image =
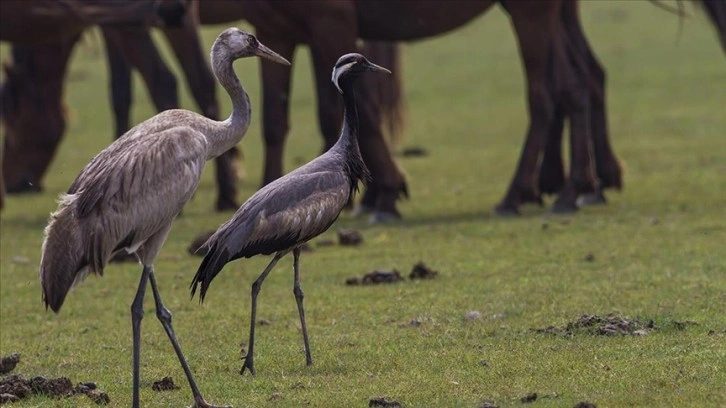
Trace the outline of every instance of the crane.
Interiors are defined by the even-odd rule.
[[[257,298],[263,282],[279,260],[291,251],[293,255],[294,283],[293,290],[301,323],[307,364],[311,366],[312,362],[303,305],[303,292],[300,286],[299,261],[302,244],[326,231],[336,219],[358,187],[358,182],[369,179],[369,173],[361,157],[358,142],[358,117],[353,85],[356,78],[365,71],[391,72],[387,69],[372,63],[360,54],[353,53],[340,56],[333,70],[332,81],[342,95],[344,102],[344,119],[341,134],[336,144],[323,154],[305,165],[261,188],[238,209],[232,218],[221,226],[204,245],[209,249],[190,285],[192,298],[200,284],[200,303],[204,300],[211,282],[228,262],[241,258],[248,258],[259,254],[268,255],[274,254],[273,259],[251,286],[251,316],[248,348],[241,374],[247,369],[254,375],[254,335],[256,318]]]
[[[224,121],[215,121],[193,112],[177,109],[164,111],[134,127],[94,157],[75,179],[66,194],[60,196],[58,210],[51,214],[45,233],[39,272],[45,305],[58,314],[70,289],[80,283],[90,274],[102,275],[105,267],[113,255],[122,251],[135,254],[143,267],[137,292],[131,306],[133,337],[133,408],[139,408],[139,379],[140,325],[143,314],[143,298],[149,281],[155,298],[156,313],[173,346],[191,387],[197,407],[211,407],[201,395],[175,336],[169,311],[163,304],[156,284],[153,263],[166,238],[174,219],[197,188],[205,162],[218,156],[238,143],[248,129],[251,113],[249,98],[233,70],[233,62],[240,58],[258,56],[289,65],[288,61],[259,42],[253,35],[236,28],[229,28],[218,36],[211,49],[211,62],[214,75],[232,99],[232,114]]]

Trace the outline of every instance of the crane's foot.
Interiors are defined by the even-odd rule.
[[[207,403],[202,397],[195,399],[195,403],[189,408],[232,408],[232,406],[230,405],[214,405]]]
[[[253,358],[249,353],[244,359],[244,363],[240,370],[240,375],[244,375],[245,370],[249,370],[249,371],[251,375],[255,375],[256,372],[254,368]]]

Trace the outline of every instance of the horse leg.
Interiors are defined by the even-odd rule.
[[[600,180],[602,188],[615,188],[620,189],[622,185],[622,171],[619,161],[614,153],[610,143],[606,110],[606,96],[605,89],[606,75],[604,69],[595,56],[587,40],[580,23],[578,2],[569,2],[564,5],[563,20],[567,33],[573,45],[577,48],[578,52],[584,59],[588,70],[589,78],[588,83],[590,91],[591,119],[591,132],[597,175]]]
[[[588,78],[588,68],[584,61],[583,57],[568,38],[563,25],[558,30],[553,45],[553,55],[555,91],[557,98],[570,118],[571,168],[569,178],[554,204],[552,209],[553,213],[569,213],[577,211],[577,199],[579,195],[598,191],[599,183],[595,174],[592,151],[591,126],[590,122],[591,112],[590,90],[587,82]]]
[[[387,128],[387,137],[389,148],[396,145],[402,139],[401,135],[404,122],[404,106],[400,57],[400,51],[398,43],[377,41],[366,41],[363,45],[362,53],[370,59],[392,71],[392,75],[373,75],[365,76],[359,80],[364,82],[363,86],[373,93],[371,106],[379,117],[381,129]],[[378,186],[373,182],[369,182],[366,186],[354,214],[356,215],[375,212],[378,200]],[[408,198],[408,189],[405,179],[399,192]],[[352,205],[353,197],[348,206]]]
[[[105,26],[104,30],[108,38],[115,43],[125,59],[131,66],[139,71],[149,92],[156,109],[160,111],[177,108],[179,106],[176,79],[163,60],[153,42],[148,28],[125,26]]]
[[[216,83],[201,47],[201,42],[198,34],[195,15],[188,10],[184,23],[181,27],[166,27],[163,32],[167,39],[180,63],[193,96],[202,113],[207,117],[214,120],[219,120],[219,108],[216,97]],[[241,154],[239,148],[234,147],[215,159],[216,170],[215,174],[218,190],[216,205],[217,211],[230,210],[236,210],[239,206],[236,200],[237,192],[236,184],[238,179],[235,163]]]
[[[565,176],[562,157],[562,135],[565,117],[561,106],[556,105],[553,119],[549,129],[540,167],[538,181],[539,191],[543,194],[556,194],[562,189],[565,183]]]
[[[552,92],[548,85],[547,70],[556,18],[558,13],[559,2],[520,1],[507,4],[518,43],[526,77],[527,87],[529,119],[529,126],[526,138],[516,171],[504,198],[495,208],[495,212],[500,215],[516,215],[521,204],[529,202],[541,203],[541,197],[536,184],[539,158],[547,140],[547,134],[554,119],[556,106]]]
[[[133,91],[131,81],[131,68],[124,58],[122,50],[116,44],[116,40],[113,38],[114,32],[109,33],[107,27],[101,26],[101,30],[106,46],[106,54],[110,71],[109,88],[111,91],[111,101],[115,125],[114,139],[124,134],[130,127],[130,112]]]
[[[262,186],[266,185],[283,175],[283,162],[284,144],[289,128],[289,109],[291,74],[291,67],[273,62],[266,59],[260,59],[262,78],[262,103],[264,154],[264,165]],[[258,38],[262,42],[292,63],[296,44],[282,38],[257,29]]]

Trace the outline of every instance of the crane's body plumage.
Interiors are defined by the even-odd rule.
[[[256,55],[290,65],[286,60],[259,43],[253,36],[233,27],[221,33],[212,47],[211,58],[214,74],[232,99],[232,115],[225,121],[214,121],[195,113],[178,109],[165,111],[135,126],[92,159],[74,180],[66,194],[60,196],[58,211],[52,213],[45,233],[39,272],[45,305],[55,312],[59,311],[70,289],[91,273],[100,275],[113,255],[120,251],[136,254],[143,268],[138,289],[131,308],[133,333],[133,407],[139,408],[139,366],[140,324],[143,313],[143,300],[147,283],[151,285],[156,303],[156,313],[172,343],[192,389],[197,407],[211,407],[201,396],[179,346],[171,324],[171,314],[161,301],[153,272],[153,263],[169,232],[172,222],[196,190],[206,161],[218,156],[238,143],[248,129],[251,113],[248,97],[235,74],[232,65],[235,59]]]
[[[271,262],[252,285],[252,301],[248,350],[242,370],[249,369],[254,375],[253,352],[257,297],[263,281],[281,257],[292,250],[294,258],[294,292],[301,321],[307,364],[312,364],[303,306],[303,295],[299,278],[299,261],[301,245],[324,232],[333,224],[358,187],[358,183],[369,178],[369,173],[362,159],[358,144],[358,119],[353,87],[354,80],[364,71],[391,72],[372,63],[359,54],[346,54],[339,59],[333,70],[332,82],[344,96],[344,119],[340,139],[327,152],[305,165],[261,188],[240,207],[232,218],[220,227],[204,245],[209,249],[191,283],[192,297],[200,285],[200,302],[204,300],[211,282],[229,261],[261,254],[267,255],[275,254]]]
[[[339,148],[333,147],[330,151],[286,175],[261,188],[240,207],[232,218],[220,227],[205,245],[209,248],[208,255],[203,262],[194,281],[202,284],[200,296],[204,297],[209,284],[227,262],[240,258],[248,258],[259,254],[268,255],[278,252],[286,252],[295,246],[302,244],[326,231],[335,221],[357,187],[359,181],[368,177],[361,160],[356,173],[352,171],[353,167],[348,165],[348,156]],[[335,171],[348,167],[352,167],[350,172]]]
[[[147,127],[143,124],[131,130],[94,158],[77,177],[60,201],[59,209],[51,215],[42,252],[40,275],[46,302],[55,311],[59,310],[69,289],[79,283],[90,273],[101,275],[105,266],[117,251],[136,252],[143,265],[155,258],[175,217],[196,190],[207,156],[208,142],[204,134],[188,126],[178,125],[149,132],[148,127],[159,127],[157,123]],[[169,112],[170,117],[176,112]]]

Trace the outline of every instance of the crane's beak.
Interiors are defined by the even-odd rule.
[[[367,61],[367,69],[371,71],[377,72],[381,72],[389,74],[391,74],[391,71],[383,67],[370,62],[371,61]]]
[[[258,46],[255,52],[257,56],[268,59],[281,64],[290,66],[291,65],[289,61],[261,43],[258,43]]]

